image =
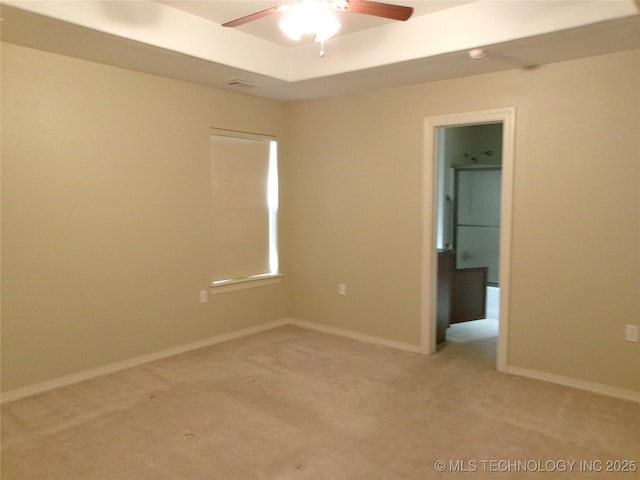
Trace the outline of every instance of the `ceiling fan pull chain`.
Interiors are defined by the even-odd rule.
[[[325,56],[324,45],[324,41],[321,41],[320,44],[320,57],[324,57]]]

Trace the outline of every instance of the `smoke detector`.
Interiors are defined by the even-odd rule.
[[[468,52],[469,57],[475,60],[481,59],[485,57],[486,56],[486,52],[482,49],[480,48],[476,48],[478,49],[473,49]]]

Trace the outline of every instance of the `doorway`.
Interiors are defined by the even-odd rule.
[[[424,136],[424,207],[423,227],[425,232],[423,246],[423,298],[421,347],[424,353],[431,354],[436,352],[436,343],[438,336],[438,249],[450,248],[455,242],[456,230],[455,219],[447,225],[446,209],[454,207],[446,203],[445,182],[453,182],[456,175],[452,174],[448,181],[448,166],[440,165],[438,160],[445,146],[443,132],[454,127],[470,127],[490,124],[502,129],[502,141],[498,146],[474,151],[463,152],[467,168],[461,167],[465,181],[469,180],[472,170],[477,169],[485,172],[492,169],[490,158],[497,150],[501,151],[499,201],[501,206],[499,216],[500,229],[491,231],[483,226],[479,226],[478,230],[495,238],[499,243],[499,254],[492,262],[492,283],[499,283],[500,289],[499,309],[500,317],[496,358],[496,368],[505,372],[507,365],[507,338],[509,311],[510,272],[514,152],[515,108],[492,110],[426,118]],[[476,177],[482,181],[489,181],[494,174],[484,174]],[[469,230],[469,225],[464,225],[457,229],[458,236]],[[465,274],[473,273],[471,268]],[[461,250],[459,257],[465,256]],[[453,261],[463,262],[462,258]]]

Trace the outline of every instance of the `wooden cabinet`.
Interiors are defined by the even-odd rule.
[[[451,250],[438,250],[437,277],[437,344],[446,341],[446,331],[450,324],[485,318],[486,306],[486,297],[488,277],[488,267],[482,267],[455,269],[455,252]]]
[[[455,257],[453,250],[438,250],[437,277],[437,343],[443,343],[446,339],[446,331],[449,327],[451,307],[451,281]]]
[[[451,281],[451,299],[450,324],[482,319],[486,317],[486,298],[488,274],[488,267],[473,267],[475,268],[454,269]]]

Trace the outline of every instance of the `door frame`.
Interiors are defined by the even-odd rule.
[[[508,330],[510,314],[512,227],[515,139],[515,123],[516,111],[515,107],[495,109],[428,117],[424,119],[423,192],[422,300],[421,323],[421,353],[432,354],[436,352],[437,270],[437,238],[438,180],[439,170],[437,133],[439,128],[475,125],[491,123],[503,123],[502,154],[501,220],[499,266],[500,286],[500,315],[496,367],[500,371],[506,371],[508,363]]]

